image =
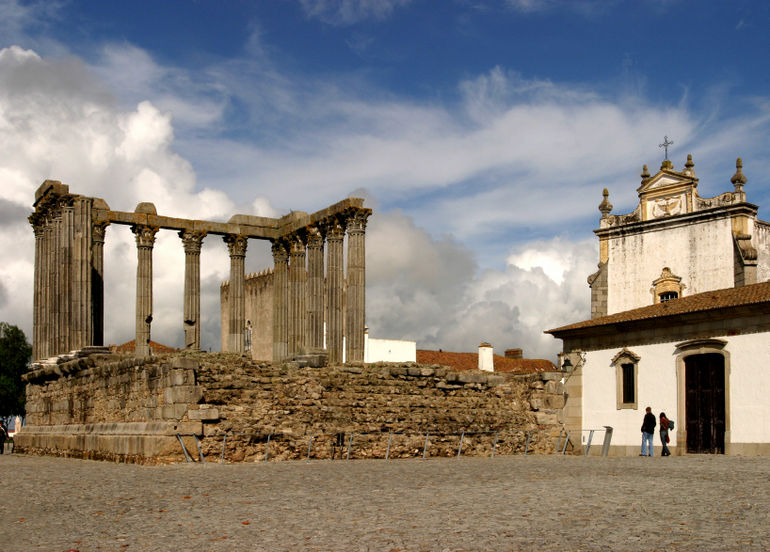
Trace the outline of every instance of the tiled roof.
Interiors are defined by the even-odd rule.
[[[135,351],[135,339],[120,345],[112,345],[111,348],[115,353],[131,353]],[[150,350],[155,354],[170,353],[179,351],[177,349],[163,345],[153,341],[150,341]]]
[[[429,350],[417,350],[416,355],[417,364],[436,364],[449,367],[459,371],[478,369],[478,353],[464,353]],[[528,373],[557,370],[552,362],[542,359],[516,359],[508,358],[498,355],[493,355],[495,372]]]
[[[672,300],[666,302],[612,314],[607,316],[596,318],[549,330],[544,333],[554,334],[574,330],[631,322],[720,309],[752,305],[770,302],[770,281],[754,284],[705,292]]]

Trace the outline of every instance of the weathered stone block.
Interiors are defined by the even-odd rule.
[[[560,371],[554,371],[550,372],[540,372],[540,378],[544,381],[560,381],[565,375],[565,373]]]
[[[541,411],[535,413],[535,420],[538,425],[556,425],[558,422],[558,417],[556,413],[552,413]]]
[[[206,408],[208,409],[188,410],[188,417],[190,420],[209,421],[217,421],[220,417],[218,408]]]
[[[564,395],[546,395],[545,402],[546,408],[553,409],[559,409],[564,407],[565,403],[565,399]]]
[[[164,389],[164,401],[167,403],[183,403],[187,404],[192,403],[196,403],[203,397],[203,392],[199,386],[194,386],[186,385]]]
[[[564,391],[564,385],[559,381],[547,381],[545,385],[544,389],[546,393],[557,394],[562,394]]]
[[[203,432],[203,427],[201,421],[189,421],[187,422],[180,422],[175,425],[175,432],[181,435],[201,435]]]

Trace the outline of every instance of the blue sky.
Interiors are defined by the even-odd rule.
[[[468,351],[488,340],[499,350],[520,345],[529,356],[553,356],[560,345],[541,331],[588,317],[589,290],[585,280],[598,262],[594,237],[602,188],[607,187],[617,214],[633,210],[642,163],[658,169],[664,134],[674,141],[669,155],[679,170],[691,152],[704,198],[728,191],[736,157],[743,156],[749,200],[763,206],[768,199],[770,111],[770,4],[759,2],[488,0],[329,0],[109,2],[97,1],[31,2],[0,0],[0,318],[31,332],[32,231],[25,221],[35,189],[46,177],[64,181],[76,193],[103,197],[115,209],[130,210],[140,201],[153,201],[162,214],[227,220],[235,212],[275,216],[294,210],[316,211],[349,195],[362,195],[375,210],[368,231],[368,321],[371,336],[416,339],[419,346]],[[120,342],[133,338],[133,316],[119,315],[133,300],[134,249],[127,229],[110,228],[107,246],[107,341]],[[155,253],[156,314],[152,338],[173,345],[181,345],[181,248],[175,235],[160,238]],[[204,346],[218,349],[218,285],[229,273],[224,245],[209,239],[203,256]],[[248,268],[255,271],[271,266],[265,243],[249,244]]]

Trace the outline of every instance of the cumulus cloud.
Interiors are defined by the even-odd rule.
[[[114,210],[132,211],[140,201],[153,201],[159,213],[180,217],[226,220],[234,213],[235,203],[222,190],[199,188],[191,164],[171,149],[175,134],[170,114],[145,101],[125,110],[95,73],[76,59],[50,60],[16,46],[0,50],[0,176],[3,180],[2,213],[0,280],[12,291],[2,308],[2,318],[18,323],[30,333],[34,238],[26,219],[37,187],[48,177],[67,183],[73,193],[104,198]],[[126,305],[133,305],[136,252],[133,235],[127,227],[110,226],[105,246],[106,310],[106,341],[120,342],[133,338],[132,316],[126,316]],[[152,338],[175,345],[181,343],[181,285],[183,278],[184,256],[179,238],[172,232],[160,231],[154,251],[155,277],[155,321]],[[218,300],[219,284],[228,273],[229,261],[222,240],[211,235],[205,242],[201,268],[206,305]],[[218,316],[209,319],[204,332],[207,346],[218,346]],[[254,197],[253,214],[273,214],[277,213],[265,197]]]

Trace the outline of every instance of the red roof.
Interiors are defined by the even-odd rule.
[[[113,352],[118,353],[131,353],[135,352],[135,339],[120,345],[112,345],[110,346]],[[163,345],[153,341],[150,341],[150,349],[153,354],[160,354],[176,352],[179,350],[174,348]]]
[[[416,355],[417,364],[436,364],[449,367],[459,371],[470,370],[478,370],[478,353],[464,353],[429,350],[417,350]],[[542,359],[507,358],[499,355],[493,355],[494,367],[495,372],[529,373],[556,370],[555,365],[550,361]]]
[[[657,304],[621,312],[580,322],[550,330],[544,333],[556,334],[567,331],[611,325],[692,313],[703,312],[727,308],[753,305],[770,302],[770,281],[761,283],[710,291],[680,298]]]

